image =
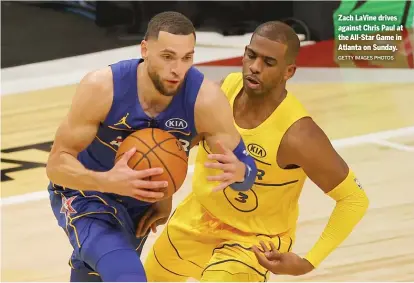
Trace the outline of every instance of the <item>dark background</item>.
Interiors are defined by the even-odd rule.
[[[149,19],[157,13],[168,10],[179,11],[191,19],[198,31],[215,31],[225,35],[240,35],[253,32],[255,27],[266,21],[273,20],[283,21],[292,26],[297,33],[304,34],[306,39],[318,42],[334,39],[334,15],[343,1],[347,2],[346,12],[362,11],[380,14],[389,13],[397,15],[404,26],[411,28],[412,20],[408,16],[413,13],[412,0],[377,1],[355,0],[321,1],[309,1],[146,1],[1,1],[1,68],[9,67],[55,59],[139,44],[146,29]]]
[[[32,2],[1,1],[1,24],[2,30],[1,37],[1,68],[9,67],[83,54],[138,44],[144,34],[148,20],[156,13],[167,10],[173,10],[181,12],[190,18],[194,23],[198,31],[216,31],[226,35],[234,35],[252,32],[257,25],[268,20],[283,20],[289,23],[299,32],[308,35],[307,39],[320,40],[332,38],[332,13],[338,7],[339,2],[310,1],[306,2],[279,1],[275,2],[245,1],[212,1],[208,2],[190,1],[145,1],[141,2],[97,1],[55,1],[51,2],[39,1]]]

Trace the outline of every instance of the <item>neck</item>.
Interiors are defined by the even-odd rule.
[[[261,111],[269,109],[272,109],[272,111],[280,105],[280,104],[286,96],[287,92],[285,88],[285,84],[284,84],[279,87],[271,92],[267,94],[263,95],[250,95],[244,91],[243,92],[242,96],[244,96],[245,106],[249,108],[252,106],[252,108],[256,109]]]
[[[143,106],[152,107],[150,106],[168,105],[173,97],[165,96],[160,93],[155,87],[148,73],[147,66],[144,61],[138,65],[138,81],[139,87],[138,96],[140,101]]]
[[[243,90],[240,96],[236,97],[234,103],[233,112],[235,120],[239,127],[246,129],[252,129],[257,127],[263,123],[266,119],[270,117],[281,103],[286,96],[287,92],[284,85],[282,85],[279,90],[274,90],[270,93],[266,95],[249,95]]]

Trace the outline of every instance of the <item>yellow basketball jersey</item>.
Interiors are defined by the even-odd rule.
[[[244,141],[251,156],[255,158],[258,170],[255,185],[247,192],[238,192],[229,187],[219,192],[212,192],[212,189],[219,183],[206,181],[206,176],[218,174],[216,170],[204,167],[204,163],[208,161],[207,155],[210,151],[205,140],[201,142],[198,151],[193,179],[193,191],[201,205],[215,217],[227,224],[243,232],[270,235],[277,235],[295,231],[298,214],[298,201],[306,176],[303,170],[299,168],[286,170],[279,167],[276,161],[278,148],[284,135],[290,126],[298,120],[309,115],[301,104],[295,97],[288,92],[287,96],[277,108],[264,122],[254,129],[244,129],[236,126]],[[226,94],[232,107],[235,99],[243,86],[242,73],[233,73],[228,75],[222,85],[222,89]]]

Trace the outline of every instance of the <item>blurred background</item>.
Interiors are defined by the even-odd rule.
[[[301,277],[271,276],[270,281],[326,281],[361,282],[414,281],[414,255],[413,251],[414,231],[414,183],[411,177],[414,166],[414,62],[413,51],[414,4],[408,0],[382,1],[343,0],[339,1],[77,1],[1,1],[1,253],[1,281],[43,281],[60,282],[69,280],[70,267],[68,261],[72,248],[63,230],[59,228],[51,210],[46,189],[48,183],[45,168],[56,130],[69,108],[78,83],[86,73],[122,60],[140,57],[140,44],[150,18],[157,13],[170,10],[179,11],[191,19],[197,29],[197,41],[194,63],[208,78],[218,81],[231,72],[241,72],[241,57],[254,29],[263,22],[277,20],[287,23],[296,31],[301,42],[295,75],[286,86],[304,105],[321,128],[325,131],[337,151],[357,174],[370,199],[370,207],[366,216],[341,246],[330,255],[316,271]],[[335,203],[325,195],[308,179],[301,195],[297,235],[293,251],[304,256],[318,238],[328,220]],[[396,30],[376,32],[372,34],[399,36],[399,40],[339,40],[340,29],[365,25],[380,25],[394,26]],[[174,207],[191,191],[191,181],[197,147],[191,150],[187,180],[174,197]],[[396,46],[396,51],[364,51],[338,50],[342,44]],[[355,20],[341,21],[340,15],[386,15],[396,19],[379,22]],[[162,225],[156,234],[150,234],[141,255],[144,260],[153,242],[162,230]],[[341,32],[346,35],[370,34],[363,31]]]
[[[26,1],[1,1],[2,24],[1,67],[4,68],[123,47],[135,45],[142,39],[148,21],[154,14],[167,10],[179,11],[189,17],[193,22],[198,32],[217,33],[224,36],[241,36],[252,32],[259,24],[269,20],[281,20],[292,26],[301,36],[302,41],[316,46],[302,49],[298,65],[320,67],[334,67],[342,64],[335,59],[336,46],[334,40],[337,36],[339,25],[353,25],[362,24],[356,21],[344,22],[339,21],[338,14],[351,14],[355,15],[369,13],[377,15],[384,14],[397,16],[398,20],[392,24],[404,26],[403,36],[407,46],[399,50],[412,61],[388,63],[384,64],[389,67],[413,68],[412,49],[413,6],[411,1],[367,1],[349,0],[345,1]],[[306,58],[309,51],[312,52],[312,58]],[[213,45],[220,42],[208,42]]]

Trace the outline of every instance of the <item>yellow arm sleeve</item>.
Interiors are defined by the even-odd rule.
[[[337,187],[326,194],[336,201],[336,205],[326,226],[320,238],[305,257],[315,268],[337,247],[344,241],[364,215],[368,207],[369,203],[368,199],[365,193],[354,174],[350,169],[348,175]]]

